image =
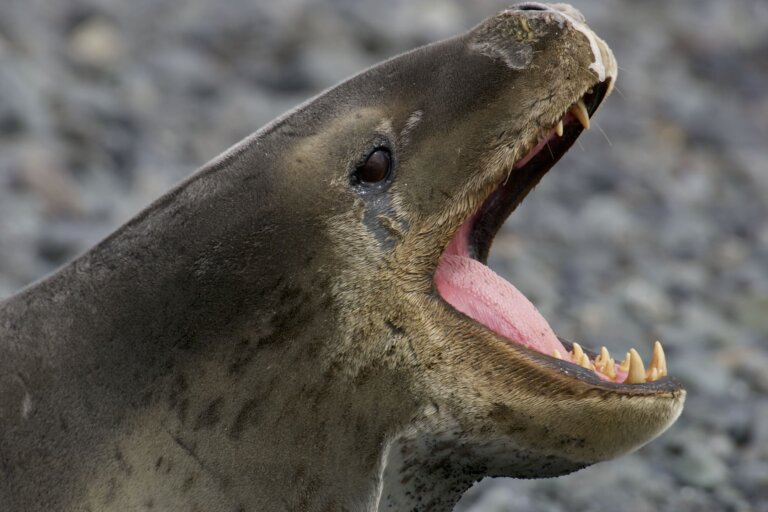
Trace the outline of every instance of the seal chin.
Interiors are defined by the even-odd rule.
[[[486,198],[480,198],[480,206],[460,225],[440,257],[434,279],[437,292],[450,307],[504,339],[507,344],[518,345],[545,357],[549,365],[574,378],[620,389],[630,386],[636,391],[645,388],[667,392],[681,389],[680,383],[667,376],[666,358],[660,343],[656,342],[652,358],[647,369],[636,351],[632,349],[623,362],[614,360],[604,346],[599,353],[592,351],[558,337],[548,323],[531,302],[512,284],[501,277],[487,266],[488,253],[494,237],[506,219],[544,175],[569,149],[583,130],[589,127],[589,119],[610,90],[611,82],[607,80],[595,85],[570,107],[551,129],[542,131],[530,144],[531,149],[500,177],[501,181]]]

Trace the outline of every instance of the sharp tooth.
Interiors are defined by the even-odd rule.
[[[645,369],[641,358],[635,349],[630,349],[629,367],[627,377],[624,382],[626,384],[637,384],[646,382]]]
[[[582,357],[584,354],[582,347],[577,343],[573,343],[572,360],[575,364],[580,364]]]
[[[616,378],[615,360],[611,358],[607,348],[603,346],[601,349],[600,354],[594,359],[594,366],[596,370],[613,380]]]
[[[559,350],[555,349],[553,352],[553,357],[554,357],[561,360],[563,359],[562,355]]]
[[[620,371],[625,372],[627,372],[629,368],[630,360],[630,354],[631,353],[627,352],[624,360],[620,363],[620,368],[619,366]]]
[[[651,366],[658,369],[659,377],[663,377],[667,375],[667,368],[665,354],[662,347],[661,343],[657,340],[654,344],[652,357]]]
[[[592,365],[588,355],[582,352],[582,356],[580,361],[579,364],[584,368],[592,370],[594,369]]]
[[[570,107],[569,111],[576,117],[585,129],[590,129],[590,124],[589,115],[586,107],[583,101],[584,100],[580,100]]]
[[[596,362],[600,361],[601,365],[605,364],[610,358],[610,356],[609,352],[605,346],[604,345],[601,349],[599,356],[595,359]]]
[[[555,129],[557,136],[562,137],[564,128],[562,119],[556,124]]]
[[[652,382],[657,380],[660,378],[659,371],[656,367],[650,367],[646,375],[647,379],[648,382]]]

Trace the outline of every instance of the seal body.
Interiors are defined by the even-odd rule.
[[[507,340],[446,304],[435,288],[435,272],[442,253],[461,225],[501,183],[516,187],[510,211],[544,173],[514,167],[533,147],[542,129],[553,127],[579,98],[595,96],[594,108],[612,86],[616,68],[610,51],[571,7],[523,4],[492,17],[464,35],[412,51],[367,70],[288,113],[224,153],[84,255],[41,282],[0,303],[0,502],[4,511],[245,510],[449,510],[469,484],[486,475],[556,476],[626,452],[657,436],[679,415],[683,394],[674,384],[613,387]],[[362,171],[376,151],[385,151],[390,159],[384,178],[367,182]],[[566,139],[571,143],[580,130],[566,122]]]

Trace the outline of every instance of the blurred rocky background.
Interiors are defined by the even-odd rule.
[[[458,508],[471,512],[534,511],[768,511],[768,0],[572,0],[615,51],[621,70],[617,90],[595,118],[595,125],[509,220],[493,251],[491,265],[530,296],[561,335],[597,347],[604,343],[619,355],[634,345],[649,359],[651,343],[660,338],[667,349],[671,373],[683,381],[689,392],[686,409],[676,427],[638,453],[558,479],[538,481],[487,480],[470,490]],[[7,296],[85,250],[180,179],[275,116],[348,75],[388,56],[463,31],[507,5],[497,0],[279,0],[1,0],[0,5],[0,298]]]

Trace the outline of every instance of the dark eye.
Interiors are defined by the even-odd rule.
[[[378,149],[371,153],[363,164],[357,167],[354,174],[358,182],[362,184],[373,184],[378,183],[384,180],[389,176],[391,168],[391,156],[389,151],[385,149]]]

